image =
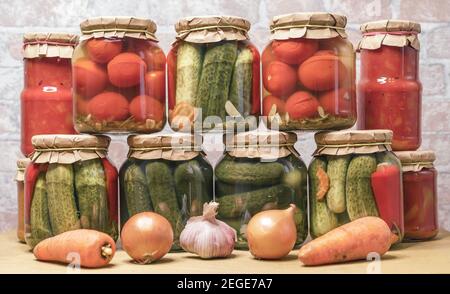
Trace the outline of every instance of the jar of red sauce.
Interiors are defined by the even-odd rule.
[[[358,46],[361,56],[361,79],[358,86],[359,125],[359,129],[391,129],[394,133],[392,148],[396,151],[417,150],[421,143],[421,99],[422,87],[419,77],[419,53],[420,45],[418,35],[421,30],[420,24],[408,21],[390,20],[365,23],[361,27],[363,38]]]
[[[405,240],[410,241],[418,241],[432,239],[438,234],[439,226],[438,228],[437,197],[437,171],[434,167],[435,155],[434,151],[404,151],[395,153],[401,161],[403,172],[404,202]]]
[[[346,16],[320,12],[321,13],[297,13],[275,16],[270,25],[271,33],[270,42],[265,48],[262,54],[263,113],[268,126],[273,129],[288,130],[336,130],[350,128],[356,123],[355,51],[352,44],[348,39],[345,29],[347,22]]]
[[[85,20],[80,25],[81,32],[80,43],[76,48],[72,59],[73,69],[74,97],[74,121],[76,130],[83,133],[126,133],[130,132],[149,133],[160,131],[164,126],[166,118],[165,113],[166,89],[165,90],[166,58],[164,53],[158,45],[158,40],[155,35],[157,28],[156,24],[151,20],[132,17],[98,17]]]
[[[78,36],[64,33],[30,33],[24,35],[24,88],[21,94],[21,151],[26,157],[33,152],[33,147],[31,141],[32,136],[40,134],[49,134],[53,133],[68,134],[75,134],[72,119],[72,84],[71,59],[74,48],[78,41]]]

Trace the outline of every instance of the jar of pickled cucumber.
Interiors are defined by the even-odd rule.
[[[350,128],[355,124],[357,115],[356,108],[355,77],[355,54],[352,44],[348,39],[345,29],[347,18],[341,15],[321,12],[317,13],[297,13],[275,16],[270,24],[271,40],[262,53],[263,110],[264,120],[270,128],[282,130],[336,130]]]
[[[28,166],[25,173],[25,236],[26,242],[31,248],[44,239],[75,229],[92,229],[106,233],[116,240],[118,236],[118,174],[117,170],[106,157],[110,138],[105,136],[79,135],[39,135],[32,138],[33,145],[35,150],[31,158],[32,162]]]
[[[72,98],[72,82],[71,59],[74,49],[78,42],[78,36],[66,33],[26,33],[23,38],[24,87],[21,93],[21,151],[24,156],[29,156],[33,151],[31,139],[34,135],[49,134],[59,133],[60,134],[75,134],[72,116],[73,103]]]
[[[166,59],[164,53],[157,44],[158,40],[155,35],[157,25],[151,20],[132,17],[101,17],[85,20],[80,26],[82,35],[80,39],[80,43],[76,48],[72,59],[74,88],[74,120],[77,131],[87,133],[122,133],[133,132],[148,133],[160,131],[165,123],[165,71]]]
[[[30,162],[30,158],[24,158],[17,160],[17,171],[16,175],[15,180],[17,184],[17,204],[18,208],[17,213],[18,217],[17,228],[17,237],[20,242],[25,243],[24,217],[24,176],[25,170],[27,166]]]
[[[213,200],[213,170],[201,149],[202,139],[199,135],[194,136],[176,134],[167,136],[149,135],[133,135],[128,137],[129,152],[128,158],[120,170],[120,204],[121,228],[130,217],[140,212],[153,211],[163,216],[171,223],[174,234],[174,243],[172,247],[172,252],[181,250],[179,239],[180,234],[189,218],[193,216],[198,216],[202,214],[203,203]]]
[[[257,119],[260,113],[260,57],[257,48],[250,42],[248,34],[250,22],[242,18],[227,16],[206,16],[204,17],[191,17],[180,20],[175,26],[177,34],[176,41],[168,55],[168,96],[169,122],[172,129],[185,132],[207,130],[234,130],[243,131],[256,128],[257,124]]]
[[[402,151],[396,153],[402,164],[403,174],[404,200],[405,234],[405,240],[410,241],[418,241],[433,239],[439,232],[438,215],[438,202],[437,183],[438,173],[434,166],[434,162],[436,158],[434,151]]]
[[[309,167],[310,231],[313,238],[318,237],[341,225],[359,218],[369,216],[376,216],[383,219],[398,237],[398,241],[402,241],[404,230],[403,197],[401,163],[391,150],[393,132],[389,130],[356,131],[352,130],[349,131],[327,132],[320,132],[315,135],[315,139],[317,146],[313,159]]]
[[[294,133],[268,132],[259,131],[236,134],[233,138],[230,134],[226,136],[226,153],[215,168],[215,199],[219,204],[218,217],[236,230],[238,239],[236,245],[236,249],[248,249],[246,234],[246,228],[250,218],[259,212],[264,210],[288,208],[290,204],[296,204],[295,220],[297,231],[297,246],[304,242],[308,234],[307,213],[307,168],[293,147],[297,138]]]

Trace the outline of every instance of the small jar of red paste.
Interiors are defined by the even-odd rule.
[[[72,84],[71,59],[74,48],[78,41],[78,36],[64,33],[30,33],[24,35],[24,88],[21,94],[21,151],[26,156],[30,155],[34,150],[30,139],[35,135],[59,133],[60,134],[75,134],[72,119]]]
[[[405,151],[395,153],[402,162],[403,176],[404,198],[404,212],[405,240],[410,241],[420,241],[434,238],[438,234],[438,229],[437,178],[438,174],[436,169],[434,168],[435,154],[433,151]]]
[[[358,87],[359,129],[391,129],[394,134],[392,145],[394,151],[417,150],[421,145],[421,102],[422,87],[419,77],[419,52],[420,46],[418,36],[421,30],[420,24],[408,21],[385,20],[363,24],[361,28],[363,38],[359,45],[359,49],[361,56],[360,81]]]

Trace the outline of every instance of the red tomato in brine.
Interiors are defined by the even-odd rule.
[[[282,62],[276,61],[272,61],[268,66],[263,69],[263,79],[264,87],[272,94],[279,97],[286,96],[290,95],[295,89],[297,83],[297,79],[295,71],[292,67]]]
[[[318,49],[318,41],[311,39],[306,39],[300,38],[302,39],[276,40],[272,42],[272,47],[273,53],[277,59],[288,64],[295,65],[301,64],[304,61],[313,55]]]

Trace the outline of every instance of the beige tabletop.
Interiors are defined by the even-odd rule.
[[[109,266],[102,269],[81,269],[81,273],[164,273],[177,273],[181,274],[200,273],[224,273],[273,274],[292,273],[296,274],[309,273],[429,273],[450,273],[450,232],[441,232],[435,240],[426,242],[401,244],[383,256],[381,261],[360,261],[337,265],[332,265],[316,267],[304,267],[297,259],[295,250],[287,257],[280,261],[263,261],[254,259],[247,251],[234,251],[233,256],[227,259],[202,260],[189,253],[170,253],[157,263],[146,265],[137,265],[131,262],[125,251],[119,250]],[[71,273],[75,270],[64,265],[40,262],[35,260],[33,254],[29,251],[27,246],[16,241],[14,232],[0,234],[0,273]]]

